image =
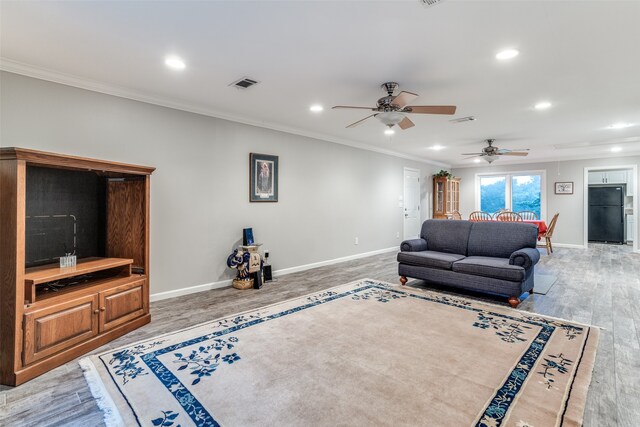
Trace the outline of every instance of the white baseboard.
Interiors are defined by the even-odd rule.
[[[215,282],[183,288],[171,291],[162,292],[153,294],[150,295],[150,301],[152,302],[182,296],[199,292],[231,286],[232,284],[232,279],[229,279],[221,281]]]
[[[375,255],[399,250],[398,246],[343,257],[304,265],[277,270],[272,273],[274,277],[307,270],[318,267],[330,265]],[[150,296],[150,301],[152,302],[205,291],[231,286],[232,284],[232,279],[228,279],[221,281],[215,282],[169,291],[152,294]]]
[[[382,249],[374,251],[357,254],[329,260],[293,267],[283,269],[272,272],[275,277],[276,276],[284,275],[307,270],[314,268],[330,265],[371,256],[395,251],[399,251],[399,246],[394,246],[394,247]]]

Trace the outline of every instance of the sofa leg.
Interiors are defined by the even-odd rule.
[[[408,280],[406,276],[401,276],[400,279],[401,285],[405,286]]]
[[[512,308],[517,308],[521,301],[518,297],[513,296],[508,299],[508,303],[510,304]]]

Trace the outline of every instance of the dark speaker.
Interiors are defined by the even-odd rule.
[[[265,265],[263,266],[264,280],[265,282],[273,280],[272,279],[272,269],[271,265]]]
[[[257,272],[252,274],[254,279],[254,289],[259,289],[262,287],[263,283],[262,279],[262,275],[260,271]]]

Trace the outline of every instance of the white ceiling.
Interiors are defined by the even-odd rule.
[[[623,155],[640,152],[640,1],[447,1],[425,9],[418,0],[395,1],[164,1],[42,2],[1,0],[1,69],[12,71],[244,122],[459,166],[474,164],[459,153],[480,151],[484,138],[495,138],[500,148],[531,148],[530,155],[524,161],[535,161]],[[366,110],[330,110],[334,104],[372,106],[384,93],[378,85],[386,81],[397,81],[402,89],[420,94],[414,105],[458,105],[456,116],[411,115],[416,126],[389,137],[383,135],[384,126],[374,118],[351,130],[344,127],[368,114]],[[162,62],[168,53],[183,57],[188,67],[180,73],[166,68]],[[243,92],[227,85],[244,75],[259,80],[260,84]],[[520,50],[520,56],[510,61],[496,61],[495,53],[510,46]],[[553,107],[543,112],[532,108],[540,100],[551,100]],[[615,122],[637,123],[628,129],[611,130],[606,127]],[[454,125],[449,119],[473,115],[478,120]],[[317,115],[308,111],[312,103],[324,104],[325,111]],[[522,158],[500,158],[499,163],[522,162]],[[447,147],[439,152],[427,148],[436,144]],[[624,149],[615,155],[609,149],[614,145]]]

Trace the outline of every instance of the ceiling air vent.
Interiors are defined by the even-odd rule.
[[[246,89],[258,83],[256,80],[245,77],[242,78],[230,84],[229,86],[235,87],[239,89]]]
[[[420,0],[420,3],[425,7],[429,7],[434,6],[438,4],[443,2],[445,0]]]

